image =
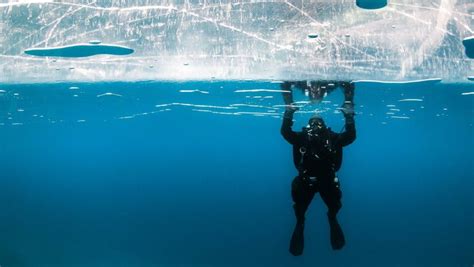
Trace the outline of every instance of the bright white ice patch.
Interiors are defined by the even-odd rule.
[[[16,1],[9,1],[9,3],[0,3],[0,7],[5,7],[18,5],[31,4],[46,3],[50,3],[54,1],[52,0],[20,0]]]

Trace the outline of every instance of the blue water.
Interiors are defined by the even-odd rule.
[[[345,148],[343,164],[339,174],[343,195],[343,207],[338,216],[348,242],[342,251],[331,251],[326,210],[319,196],[315,197],[307,215],[304,256],[294,257],[287,251],[294,221],[289,185],[296,173],[292,160],[291,148],[279,134],[283,102],[278,92],[234,92],[252,89],[279,89],[280,84],[265,82],[167,82],[0,85],[0,188],[0,266],[18,266],[472,266],[474,262],[474,223],[473,130],[474,96],[461,94],[474,91],[473,84],[441,84],[426,86],[384,85],[379,88],[355,86],[357,141]],[[306,105],[295,117],[295,130],[303,126],[314,108],[322,109],[327,123],[337,132],[343,125],[342,115],[334,112],[343,100],[342,94],[338,90],[318,105]],[[400,99],[418,99],[422,101],[400,103]],[[305,100],[304,94],[296,93],[295,100]],[[201,92],[179,92],[197,89]]]
[[[47,57],[87,57],[95,55],[103,54],[116,55],[127,55],[133,53],[134,51],[133,49],[126,47],[108,44],[102,44],[98,41],[92,41],[88,44],[78,44],[66,46],[46,48],[34,48],[25,50],[24,53],[29,55]]]

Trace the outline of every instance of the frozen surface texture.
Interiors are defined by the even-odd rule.
[[[170,1],[133,0],[127,1],[95,0],[59,1],[0,1],[0,82],[36,82],[66,80],[75,81],[173,79],[355,79],[408,80],[440,77],[445,80],[465,80],[471,74],[474,64],[466,55],[462,40],[473,35],[473,23],[474,3],[470,0],[393,0],[383,9],[367,10],[356,7],[355,0],[275,1]],[[76,59],[38,58],[24,53],[26,49],[65,46],[89,42],[96,39],[105,43],[129,47],[136,52],[131,55],[118,57],[105,55]],[[317,38],[308,37],[317,34]]]

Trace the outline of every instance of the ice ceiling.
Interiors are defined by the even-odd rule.
[[[465,55],[462,39],[474,35],[474,2],[469,0],[390,0],[385,9],[365,10],[357,7],[354,0],[222,1],[210,0],[78,0],[74,1],[0,1],[0,82],[30,82],[69,81],[207,79],[355,79],[406,80],[438,77],[447,80],[463,80],[474,74],[474,62]],[[99,40],[105,43],[131,47],[136,52],[126,56],[104,55],[80,58],[35,57],[24,53],[26,49],[87,43],[92,40]]]

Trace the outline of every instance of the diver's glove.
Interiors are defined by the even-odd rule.
[[[292,105],[287,105],[284,113],[284,118],[293,118],[293,114],[298,110],[300,109],[296,106]]]
[[[344,115],[345,118],[349,123],[354,121],[355,112],[354,109],[354,104],[351,102],[346,101],[341,107],[341,111]]]
[[[344,93],[345,101],[349,101],[352,102],[354,97],[355,84],[352,82],[343,82],[341,86],[342,86],[344,90],[343,89]]]
[[[339,85],[344,88],[345,93],[349,94],[353,94],[354,92],[355,86],[354,82],[350,81],[344,81],[345,82],[341,82]]]

